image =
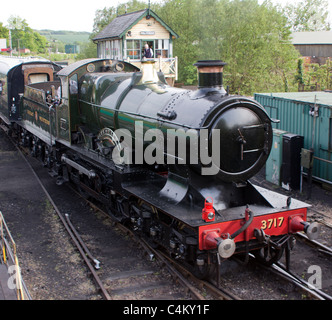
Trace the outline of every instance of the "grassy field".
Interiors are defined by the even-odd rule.
[[[88,42],[90,34],[91,33],[85,32],[64,31],[43,30],[36,30],[37,32],[46,37],[49,41],[56,40],[57,40],[64,43],[64,44],[68,44],[81,43]]]

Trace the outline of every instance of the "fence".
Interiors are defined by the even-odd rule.
[[[24,285],[21,275],[19,264],[16,252],[16,244],[9,230],[1,211],[0,212],[0,230],[1,234],[0,243],[1,251],[0,255],[1,259],[8,269],[10,269],[17,273],[15,275],[16,285],[15,283],[17,294],[17,299],[22,300],[31,299],[27,290]]]
[[[174,82],[178,80],[178,59],[177,57],[173,58],[160,58],[162,57],[154,59],[150,59],[155,61],[155,66],[156,70],[161,71],[164,73],[166,79],[170,85],[174,85]],[[141,61],[127,59],[127,61],[131,63],[141,69]]]

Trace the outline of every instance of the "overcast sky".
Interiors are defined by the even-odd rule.
[[[118,4],[127,2],[127,0],[94,0],[90,1],[76,0],[58,0],[50,2],[43,0],[7,0],[1,5],[0,16],[0,20],[6,27],[8,19],[11,15],[16,15],[26,20],[29,26],[33,29],[41,30],[42,29],[60,30],[83,31],[92,32],[94,19],[96,10],[118,5]],[[273,2],[285,4],[289,2],[295,3],[301,0],[273,0]],[[329,0],[330,22],[332,19],[332,0]],[[150,2],[158,2],[158,0],[153,0]],[[148,0],[146,0],[147,6],[148,4]],[[259,0],[259,2],[263,2],[263,0]]]

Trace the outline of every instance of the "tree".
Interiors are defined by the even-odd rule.
[[[197,31],[198,23],[197,23],[200,12],[200,0],[164,0],[163,4],[157,13],[172,29],[176,31],[180,38],[174,40],[174,56],[177,56],[179,60],[179,80],[192,85],[193,80],[197,80],[197,73],[195,67],[192,65],[197,61],[199,54],[199,35]]]
[[[32,31],[33,42],[34,46],[33,45],[34,50],[32,51],[39,53],[44,53],[47,45],[47,41],[46,37],[42,36],[37,32]]]
[[[146,2],[144,2],[136,0],[132,0],[125,3],[121,4],[116,7],[106,7],[102,9],[96,11],[96,15],[94,20],[93,33],[95,35],[101,31],[105,27],[115,18],[119,15],[125,14],[127,11],[128,13],[144,9],[146,9],[147,5]]]
[[[288,19],[288,23],[292,30],[296,32],[303,31],[319,31],[330,30],[331,28],[330,24],[327,20],[328,16],[328,0],[303,0],[296,4],[288,4],[283,10],[283,12]]]
[[[179,59],[179,81],[191,84],[197,79],[197,72],[193,64],[198,60],[213,59],[224,60],[228,64],[224,70],[225,85],[229,85],[231,93],[252,94],[253,92],[284,91],[296,87],[295,76],[298,53],[290,41],[291,30],[286,17],[280,9],[269,0],[260,5],[257,0],[165,0],[153,9],[170,27],[178,33],[180,37],[173,42],[174,53]],[[109,19],[116,15],[116,8],[105,10],[99,12],[95,20],[96,26],[109,23]],[[110,16],[104,18],[104,13]]]
[[[5,26],[4,28],[3,23],[0,22],[0,38],[3,38],[8,39],[9,35],[9,31]]]
[[[304,78],[304,72],[303,63],[303,59],[298,59],[297,68],[297,74],[295,75],[295,79],[298,84],[298,91],[303,91],[304,83],[305,85]]]
[[[218,19],[217,32],[206,35],[204,43],[217,43],[217,50],[215,47],[209,57],[216,59],[221,58],[229,64],[225,68],[225,83],[230,86],[231,92],[246,94],[252,94],[255,90],[256,92],[277,91],[284,91],[288,85],[290,79],[294,79],[292,71],[296,69],[296,59],[298,54],[291,43],[290,38],[291,33],[286,19],[271,2],[267,1],[260,5],[257,0],[224,0],[215,2],[220,6]],[[219,31],[219,38],[216,37]]]
[[[81,51],[77,56],[77,60],[81,60],[89,58],[93,58],[97,57],[97,47],[95,43],[94,44],[92,40],[88,41],[90,42],[86,42],[81,44]]]
[[[16,49],[23,48],[28,48],[33,52],[40,53],[44,53],[46,49],[47,41],[45,37],[40,35],[39,33],[32,30],[28,25],[25,19],[23,19],[17,16],[11,16],[8,20],[8,25],[11,30],[12,42],[12,46],[18,48]]]
[[[199,12],[204,12],[204,14],[199,14],[197,22],[196,31],[200,40],[200,50],[199,55],[200,59],[219,59],[222,54],[221,50],[223,38],[223,31],[221,22],[226,20],[224,8],[226,1],[214,0],[199,0]]]

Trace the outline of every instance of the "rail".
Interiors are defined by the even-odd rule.
[[[325,159],[314,156],[314,159],[317,160],[328,163],[328,164],[332,164],[332,161],[330,160]]]
[[[2,212],[0,210],[0,221],[1,239],[0,243],[1,247],[1,257],[5,265],[9,268],[13,266],[15,267],[16,286],[17,300],[25,300],[28,295],[27,290],[23,290],[23,286],[24,287],[19,266],[18,258],[17,257],[16,244],[10,232],[3,216]]]

